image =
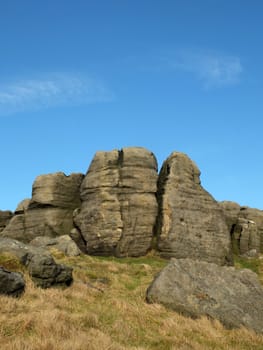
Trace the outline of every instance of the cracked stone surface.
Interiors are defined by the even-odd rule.
[[[56,173],[38,176],[33,184],[32,195],[32,199],[23,200],[18,206],[14,215],[1,233],[1,236],[19,240],[25,243],[29,243],[33,239],[38,236],[56,237],[62,235],[69,234],[73,228],[73,213],[74,209],[80,206],[80,186],[84,176],[83,174],[72,174],[68,176],[60,172]]]
[[[159,177],[158,186],[159,213],[157,224],[158,248],[162,256],[168,258],[172,257],[179,258],[190,258],[212,262],[221,265],[232,264],[231,242],[230,236],[224,215],[222,209],[211,195],[201,186],[200,177],[200,171],[194,162],[185,154],[178,152],[173,152],[163,164]]]
[[[94,157],[81,186],[81,197],[82,203],[81,210],[77,212],[74,218],[74,222],[86,244],[88,254],[103,255],[128,256],[140,256],[145,254],[150,248],[153,236],[153,230],[155,223],[157,212],[156,189],[157,191],[157,164],[156,159],[153,153],[143,148],[135,147],[132,147],[108,152],[97,152]]]

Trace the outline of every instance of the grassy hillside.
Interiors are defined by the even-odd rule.
[[[0,297],[1,308],[0,321],[0,339],[1,349],[10,350],[62,350],[86,350],[152,349],[165,350],[179,349],[186,350],[202,350],[207,349],[220,350],[234,349],[238,350],[263,349],[263,337],[245,329],[227,330],[217,321],[213,321],[204,317],[197,320],[186,318],[159,305],[148,305],[145,301],[145,292],[155,274],[165,266],[168,262],[150,254],[145,258],[120,259],[83,256],[75,258],[66,258],[56,252],[56,260],[66,263],[74,267],[74,282],[72,286],[66,289],[52,289],[43,290],[35,287],[29,277],[25,274],[27,281],[26,293],[19,299]],[[15,259],[6,255],[0,257],[0,264],[12,269],[23,269]],[[259,274],[262,282],[263,270],[263,260],[253,260],[248,267],[253,269]],[[237,267],[242,267],[246,262],[240,258],[237,262]]]

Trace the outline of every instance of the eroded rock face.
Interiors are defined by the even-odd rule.
[[[186,258],[190,258],[212,262],[221,265],[228,264],[232,264],[232,258],[230,237],[224,216],[222,210],[218,204],[208,192],[203,189],[200,183],[200,172],[194,162],[189,159],[187,155],[175,151],[164,163],[159,176],[158,187],[159,214],[157,224],[158,248],[162,256],[167,257]]]
[[[1,211],[0,209],[0,232],[3,231],[3,230],[7,225],[11,219],[13,215],[14,214],[10,211]]]
[[[22,264],[26,266],[32,279],[37,286],[44,288],[61,285],[62,286],[69,286],[73,280],[72,275],[72,268],[61,264],[57,264],[49,252],[43,249],[28,245],[21,242],[13,239],[0,237],[0,253],[10,253],[17,257]]]
[[[8,295],[9,296],[18,297],[24,292],[25,286],[25,282],[23,277],[21,273],[17,272],[13,272],[9,271],[2,267],[0,267],[0,294]]]
[[[73,212],[76,207],[80,206],[80,186],[83,179],[83,174],[74,174],[67,176],[62,173],[56,173],[38,176],[33,185],[33,190],[32,199],[27,199],[21,202],[16,209],[15,214],[1,234],[2,236],[20,240],[25,243],[29,243],[33,239],[38,236],[56,237],[70,233],[73,228]]]
[[[82,204],[80,212],[75,214],[75,223],[85,242],[88,254],[104,255],[127,256],[137,256],[144,255],[150,248],[157,211],[157,202],[155,197],[157,182],[157,164],[155,156],[150,152],[143,148],[132,147],[119,150],[114,150],[110,152],[97,152],[81,185],[81,196]]]
[[[168,265],[164,268],[151,284],[147,291],[147,301],[153,303],[160,303],[180,313],[194,318],[206,315],[222,322],[225,326],[230,328],[243,326],[255,330],[256,332],[263,333],[263,287],[259,282],[256,274],[247,269],[241,270],[236,270],[232,267],[220,266],[202,261],[197,261],[189,259],[172,259]]]
[[[80,185],[83,179],[83,175],[74,173],[68,176],[61,172],[56,173],[38,176],[34,182],[32,192],[32,199],[29,207],[40,207],[45,205],[54,207],[63,208],[70,208],[74,209],[80,206],[80,198],[78,194],[79,192]]]
[[[219,203],[223,210],[228,224],[228,228],[231,236],[233,248],[235,253],[240,254],[246,254],[250,251],[255,249],[258,253],[263,252],[263,211],[247,207],[243,207],[234,202],[224,201]]]

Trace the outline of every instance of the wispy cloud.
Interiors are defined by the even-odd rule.
[[[151,57],[147,70],[151,69],[155,71],[169,70],[175,73],[178,72],[184,72],[190,74],[201,82],[204,87],[207,88],[220,87],[234,85],[240,82],[243,69],[240,58],[238,56],[230,55],[208,50],[181,49],[181,50],[168,51],[156,54],[155,59]]]
[[[204,83],[205,87],[217,87],[236,84],[240,81],[240,77],[243,70],[239,57],[229,55],[221,54],[214,52],[204,52],[200,51],[184,50],[176,53],[173,61],[170,62],[171,68],[175,70],[181,70],[192,73],[199,79]]]
[[[113,94],[107,89],[103,83],[95,79],[92,79],[74,74],[49,74],[44,77],[33,79],[25,79],[0,85],[0,115],[9,114],[26,111],[44,109],[52,107],[61,106],[79,105],[84,104],[107,102],[113,100]]]

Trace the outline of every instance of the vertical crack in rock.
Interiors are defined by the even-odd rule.
[[[154,235],[158,241],[162,232],[162,230],[164,223],[164,214],[163,216],[164,211],[163,202],[163,198],[165,191],[165,185],[168,179],[170,172],[170,166],[169,164],[165,162],[162,167],[159,174],[157,184],[157,189],[156,196],[158,207],[158,212],[156,217],[156,221],[154,229]]]
[[[150,249],[153,233],[153,227],[156,219],[157,209],[156,197],[157,173],[157,165],[156,160],[152,153],[143,148],[135,147],[130,147],[119,150],[115,150],[108,152],[97,152],[94,157],[81,186],[81,192],[82,204],[80,213],[76,216],[76,221],[86,242],[88,253],[96,255],[135,256],[140,256],[145,254]]]

